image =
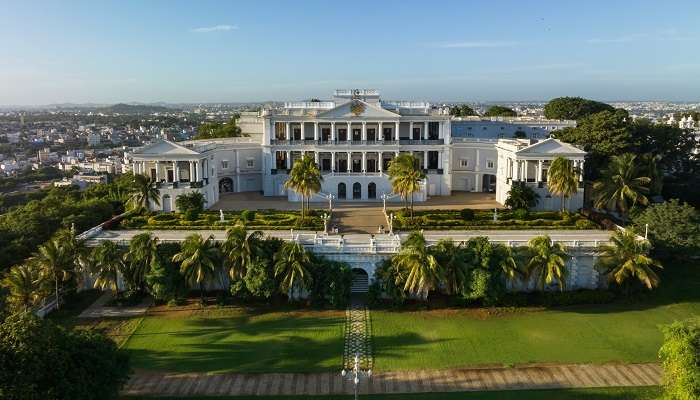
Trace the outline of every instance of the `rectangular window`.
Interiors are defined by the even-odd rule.
[[[460,167],[465,168],[467,168],[469,164],[469,160],[467,159],[460,159]]]
[[[246,160],[246,164],[247,168],[254,168],[255,164],[255,162],[254,158],[249,158]]]
[[[493,169],[495,164],[493,160],[487,160],[487,168],[492,169]]]
[[[228,160],[222,160],[221,163],[221,168],[224,169],[228,169]]]

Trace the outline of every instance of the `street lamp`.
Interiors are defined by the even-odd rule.
[[[331,193],[330,192],[327,196],[327,198],[329,202],[329,214],[332,213],[332,200],[336,197]]]
[[[393,234],[393,225],[395,217],[394,213],[392,212],[389,217],[389,233],[392,234]]]
[[[328,234],[328,223],[330,219],[330,214],[326,213],[325,212],[322,216],[323,221],[324,225],[324,234]]]
[[[354,362],[352,370],[348,371],[347,372],[344,368],[341,372],[341,376],[345,377],[349,380],[352,380],[354,387],[354,399],[357,400],[358,398],[358,394],[360,381],[360,377],[363,376],[367,378],[367,379],[371,378],[372,373],[371,369],[363,372],[360,368],[360,362],[359,353],[355,353]]]

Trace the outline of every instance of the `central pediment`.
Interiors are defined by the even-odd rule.
[[[395,113],[360,100],[352,100],[336,107],[318,114],[316,118],[325,119],[396,119],[400,115]]]

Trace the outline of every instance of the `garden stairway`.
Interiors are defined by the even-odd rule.
[[[346,312],[344,347],[343,360],[343,369],[350,370],[354,367],[354,359],[356,355],[359,357],[359,365],[362,370],[368,370],[373,367],[373,363],[370,310],[366,305],[365,295],[352,294],[351,298],[350,305]]]

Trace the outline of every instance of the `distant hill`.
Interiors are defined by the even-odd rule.
[[[173,111],[174,109],[162,106],[141,104],[137,105],[119,103],[114,105],[103,107],[96,108],[94,112],[103,113],[135,114],[148,114],[152,113],[161,112]]]

